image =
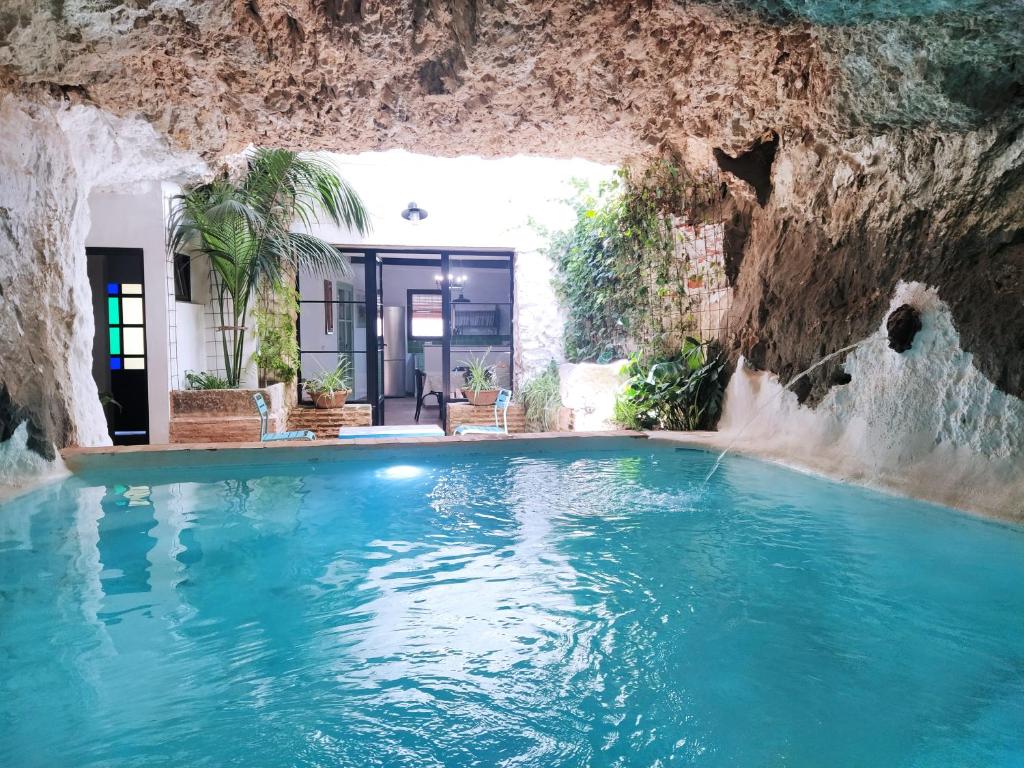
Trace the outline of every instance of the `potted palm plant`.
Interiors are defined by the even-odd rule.
[[[463,361],[461,365],[465,368],[463,392],[469,403],[475,406],[482,406],[493,405],[497,399],[499,389],[497,385],[493,365],[488,365],[486,361],[490,348],[484,355]]]
[[[304,387],[311,397],[315,407],[320,409],[339,408],[343,407],[351,391],[351,363],[347,357],[341,357],[335,369],[323,372],[318,376],[305,380]]]

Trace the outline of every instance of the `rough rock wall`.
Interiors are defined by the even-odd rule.
[[[109,443],[91,372],[93,328],[90,291],[86,273],[84,240],[89,226],[84,193],[73,158],[71,147],[52,110],[7,98],[0,101],[0,121],[5,139],[0,144],[0,166],[5,170],[0,186],[0,327],[0,358],[3,362],[1,385],[5,402],[0,419],[1,438],[7,439],[22,422],[26,422],[28,446],[45,458],[54,459],[54,445]]]
[[[737,149],[770,127],[832,138],[895,126],[936,125],[966,130],[1022,103],[1024,9],[1017,0],[798,0],[585,0],[125,0],[9,0],[0,14],[0,70],[13,87],[43,87],[74,100],[86,100],[122,115],[138,111],[182,145],[216,156],[255,143],[352,151],[399,146],[437,154],[534,152],[614,161],[666,141],[679,144],[694,136]]]
[[[794,393],[783,390],[776,375],[748,371],[741,363],[727,390],[720,442],[821,471],[828,474],[978,512],[1024,522],[1024,400],[1002,392],[976,367],[973,355],[963,350],[949,307],[934,290],[919,283],[900,283],[886,303],[888,310],[844,362],[851,379],[848,384],[832,389],[815,409],[800,406]],[[888,345],[884,315],[905,303],[920,309],[922,326],[907,351],[899,354]]]
[[[784,382],[820,358],[870,333],[882,319],[898,281],[918,281],[934,287],[950,309],[964,348],[973,354],[978,368],[1004,392],[1024,397],[1024,120],[965,133],[924,134],[905,130],[829,146],[813,142],[784,143],[774,164],[772,197],[764,209],[748,201],[740,203],[747,230],[731,318],[735,349],[755,366],[778,373]],[[841,360],[821,368],[795,386],[801,401],[818,402],[840,376]]]
[[[550,260],[545,254],[537,251],[526,251],[516,253],[515,278],[515,308],[516,316],[513,331],[515,335],[515,353],[514,368],[517,381],[522,382],[541,372],[553,360],[557,363],[564,363],[563,336],[563,315],[552,282],[553,272]]]
[[[45,459],[54,459],[56,447],[110,443],[92,374],[93,315],[86,267],[85,240],[89,225],[87,199],[90,189],[147,182],[187,170],[194,172],[203,168],[197,158],[173,152],[144,121],[116,119],[92,107],[59,108],[7,95],[0,100],[0,238],[0,442],[12,438]],[[9,445],[2,460],[9,466],[24,462]]]

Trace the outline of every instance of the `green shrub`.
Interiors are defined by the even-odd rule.
[[[543,372],[523,384],[516,394],[516,400],[524,405],[526,426],[529,431],[557,431],[559,414],[562,404],[560,393],[560,378],[557,364],[552,359]]]
[[[595,195],[578,185],[576,198],[568,201],[577,210],[574,226],[561,232],[540,231],[548,240],[547,252],[555,268],[554,286],[566,314],[564,345],[567,359],[574,362],[619,358],[638,348],[657,351],[660,355],[678,349],[684,338],[695,331],[694,300],[686,291],[687,278],[694,277],[699,267],[681,255],[682,237],[675,227],[677,220],[702,222],[702,208],[719,192],[711,176],[693,174],[672,160],[658,160],[641,169],[620,168],[615,180],[601,185]]]
[[[630,358],[623,371],[628,377],[624,390],[618,397],[615,406],[615,420],[622,426],[633,429],[698,430],[714,428],[720,414],[724,390],[725,357],[716,344],[700,342],[689,337],[679,353],[668,358],[650,359],[638,354]]]
[[[187,390],[214,390],[231,388],[227,379],[214,373],[188,371],[185,375]]]
[[[299,309],[297,292],[291,286],[280,285],[275,288],[270,296],[255,309],[254,313],[257,348],[253,356],[262,380],[274,379],[283,382],[291,382],[297,373],[299,362],[299,350],[294,318]]]

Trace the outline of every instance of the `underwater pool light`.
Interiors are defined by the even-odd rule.
[[[380,470],[378,474],[388,479],[409,479],[421,475],[424,471],[419,467],[408,465],[394,465]]]

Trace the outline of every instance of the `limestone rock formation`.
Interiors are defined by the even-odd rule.
[[[144,121],[113,118],[92,107],[55,108],[10,96],[0,96],[0,126],[4,127],[0,150],[0,325],[0,440],[21,434],[28,447],[45,458],[53,459],[55,446],[108,444],[106,425],[91,372],[93,328],[91,293],[86,273],[85,238],[90,224],[86,199],[90,189],[122,184],[126,188],[178,173],[202,171],[202,164],[197,157],[175,152]]]
[[[0,17],[0,68],[11,87],[37,87],[122,114],[137,111],[183,146],[214,154],[234,151],[252,142],[349,151],[399,146],[435,154],[509,154],[519,152],[579,156],[616,161],[664,141],[681,144],[693,137],[737,151],[770,127],[791,141],[805,135],[833,137],[897,126],[969,129],[1021,104],[1021,40],[1024,12],[1016,0],[800,0],[724,0],[682,3],[675,0],[301,0],[70,0],[45,5],[35,0],[8,0]]]
[[[731,321],[734,347],[758,368],[774,371],[784,382],[825,355],[868,335],[883,319],[898,281],[916,281],[935,287],[950,309],[964,348],[973,354],[975,363],[1002,391],[1024,397],[1024,121],[1000,124],[967,133],[899,130],[865,139],[850,139],[833,148],[810,142],[784,148],[775,162],[773,197],[764,209],[747,200],[738,203],[747,237],[735,258],[741,261]],[[840,361],[815,371],[797,390],[803,400],[818,402],[828,389]]]
[[[831,389],[816,408],[799,407],[794,393],[782,391],[775,377],[762,372],[752,373],[742,363],[728,386],[719,442],[820,471],[830,475],[1016,521],[1024,521],[1024,401],[1002,392],[974,366],[972,356],[963,350],[949,309],[936,292],[919,283],[899,283],[886,301],[886,310],[844,364],[852,377],[847,385]],[[922,327],[910,349],[900,353],[889,348],[885,316],[903,304],[920,310]]]

